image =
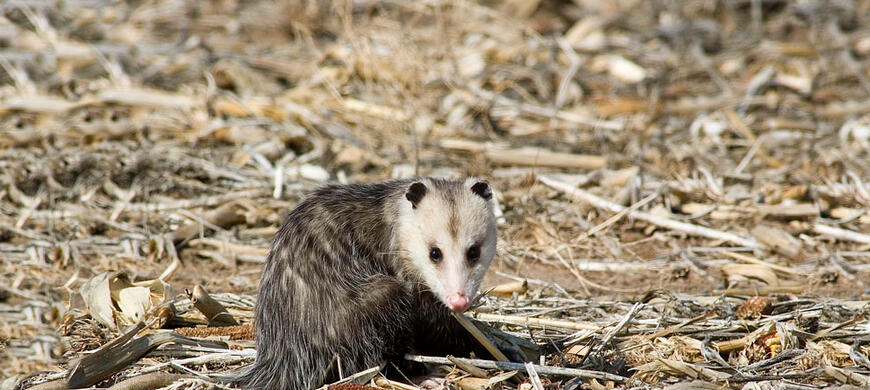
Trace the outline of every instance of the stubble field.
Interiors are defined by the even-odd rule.
[[[207,388],[207,375],[229,372],[251,361],[250,321],[262,262],[281,219],[306,193],[324,182],[369,182],[417,175],[482,177],[493,185],[499,213],[499,251],[483,287],[491,292],[469,316],[542,347],[533,367],[478,370],[449,363],[442,376],[462,388],[609,388],[663,387],[808,388],[870,385],[870,106],[870,1],[506,1],[502,2],[369,0],[343,1],[38,0],[0,3],[0,375],[1,389],[74,383],[142,389],[130,381],[145,374],[171,388]],[[204,287],[244,328],[179,331],[219,343],[189,345],[174,338],[98,377],[77,361],[144,319],[149,328],[129,334],[156,343],[171,327],[203,325],[210,321],[191,302]],[[178,311],[149,310],[174,299]],[[387,388],[401,385],[373,377],[368,383]]]

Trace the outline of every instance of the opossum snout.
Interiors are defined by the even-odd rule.
[[[468,299],[464,294],[460,293],[454,293],[446,297],[446,301],[447,305],[452,311],[460,313],[465,311],[469,307],[470,303]]]

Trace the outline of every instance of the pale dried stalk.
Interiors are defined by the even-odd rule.
[[[721,251],[724,255],[749,263],[753,264],[762,265],[781,272],[786,273],[793,275],[797,275],[799,273],[790,268],[774,264],[757,259],[753,257],[729,251]]]
[[[691,235],[732,242],[742,246],[754,248],[759,248],[762,246],[754,240],[731,233],[716,230],[692,224],[661,217],[644,212],[636,211],[628,213],[631,217],[669,229],[681,231]],[[542,183],[550,187],[565,193],[570,197],[576,200],[591,204],[596,207],[614,212],[619,212],[624,211],[625,207],[596,196],[588,192],[565,183],[554,180],[544,176],[538,176],[538,180]]]
[[[629,379],[618,375],[596,371],[540,365],[532,365],[539,374],[589,378],[619,382],[623,382]],[[454,358],[478,367],[490,369],[515,370],[528,373],[524,363],[502,362],[478,359],[468,359]],[[405,355],[405,359],[418,362],[437,364],[452,364],[448,358],[415,355]]]
[[[229,364],[235,364],[255,357],[256,351],[252,349],[237,351],[230,350],[226,352],[218,352],[190,358],[178,359],[160,363],[143,368],[140,372],[143,373],[155,372],[173,364],[182,365],[188,364],[199,365],[214,363]]]
[[[584,117],[572,112],[562,110],[554,113],[552,109],[522,102],[517,102],[513,100],[479,88],[469,86],[471,94],[462,93],[459,95],[469,102],[478,103],[482,99],[509,106],[514,107],[523,112],[545,118],[552,118],[581,125],[610,130],[619,131],[624,130],[624,124],[616,121],[611,121],[591,119]]]
[[[521,165],[565,168],[588,169],[598,169],[606,166],[606,159],[599,156],[556,152],[541,148],[524,148],[510,149],[491,144],[459,139],[445,139],[440,142],[441,148],[476,153],[483,153],[486,158],[495,164],[512,165]]]
[[[238,325],[238,323],[232,315],[227,310],[224,306],[211,297],[203,286],[197,284],[194,288],[192,292],[188,292],[188,297],[197,309],[206,317],[209,322],[209,326],[215,326]]]
[[[573,330],[593,330],[595,331],[602,330],[604,326],[586,322],[547,319],[522,316],[504,315],[488,313],[470,313],[470,317],[480,320],[490,322],[502,322],[526,325],[531,325],[545,327],[559,328]]]
[[[839,240],[852,241],[870,245],[870,235],[860,233],[840,228],[838,228],[817,223],[813,225],[812,230],[817,233],[833,237]]]
[[[529,378],[532,383],[534,390],[544,390],[544,388],[540,378],[535,367],[535,365],[529,362],[525,362],[525,369],[529,376]]]
[[[177,209],[186,209],[200,207],[214,206],[238,199],[256,199],[265,196],[270,195],[270,188],[257,188],[259,189],[245,190],[236,192],[198,198],[192,199],[175,200],[153,203],[132,203],[126,207],[128,212],[139,211],[161,211]]]
[[[660,195],[660,191],[656,191],[643,199],[615,214],[600,224],[583,233],[574,240],[581,241],[606,228],[621,219],[626,215],[644,206],[656,198]]]
[[[206,237],[193,239],[189,243],[190,246],[195,246],[201,244],[216,247],[221,251],[236,254],[246,254],[248,255],[266,257],[267,254],[268,256],[269,248],[233,243],[224,240]]]
[[[499,361],[509,361],[509,359],[490,341],[486,337],[465,315],[451,312],[454,318],[491,354]]]

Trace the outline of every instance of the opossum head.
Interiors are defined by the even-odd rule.
[[[463,312],[468,308],[496,251],[496,228],[492,208],[492,191],[485,181],[471,178],[461,181],[423,178],[406,186],[404,197],[400,198],[398,225],[396,235],[398,248],[404,253],[412,272],[452,311]]]

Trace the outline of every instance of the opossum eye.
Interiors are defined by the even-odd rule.
[[[479,261],[480,253],[480,247],[478,246],[471,246],[467,251],[467,257],[469,262],[473,263],[477,262],[478,259]]]
[[[437,264],[438,263],[442,260],[442,253],[440,249],[436,247],[435,247],[431,249],[429,254],[431,261]]]

